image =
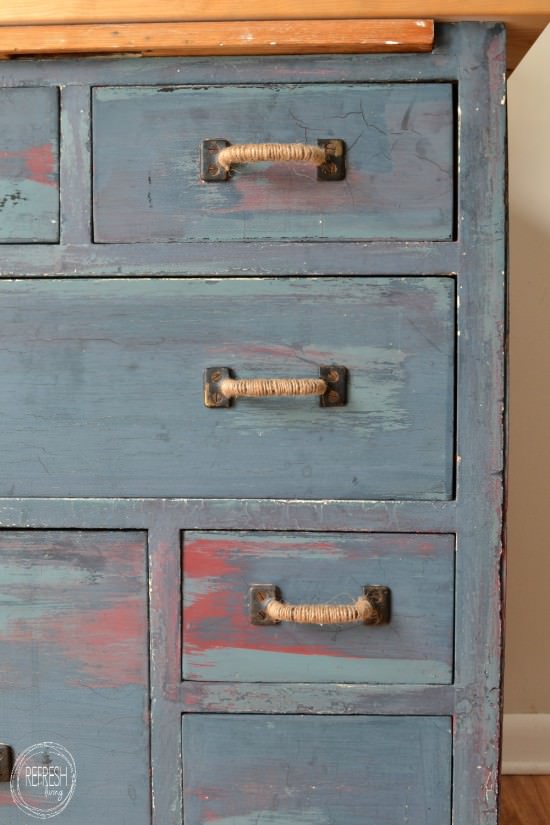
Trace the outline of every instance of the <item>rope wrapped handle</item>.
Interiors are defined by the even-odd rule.
[[[265,615],[274,622],[290,622],[300,624],[349,624],[359,622],[368,622],[374,615],[374,608],[365,596],[361,596],[355,603],[349,605],[343,604],[288,604],[272,598],[265,603]]]
[[[229,180],[233,165],[266,162],[307,163],[317,167],[317,178],[321,181],[333,181],[345,179],[345,142],[335,138],[318,139],[317,145],[301,143],[254,143],[230,144],[227,140],[211,139],[203,141],[201,148],[201,179],[206,182],[217,182]]]
[[[319,377],[303,378],[264,378],[234,378],[229,367],[210,367],[204,371],[204,405],[211,408],[230,407],[234,399],[245,398],[290,397],[317,396],[320,400],[320,405],[324,407],[343,406],[347,400],[347,380],[348,372],[346,367],[338,365],[319,366]]]
[[[323,147],[298,143],[262,143],[258,144],[241,144],[231,145],[225,148],[217,155],[217,163],[228,172],[233,164],[252,163],[270,161],[310,163],[318,167],[327,161],[327,148]]]
[[[363,589],[363,594],[352,604],[319,603],[315,604],[296,604],[286,603],[282,598],[279,588],[275,585],[253,585],[250,589],[250,611],[251,623],[259,625],[270,625],[285,622],[320,625],[361,623],[366,624],[384,624],[389,622],[390,614],[390,589],[380,585],[366,585]]]
[[[305,396],[321,396],[327,392],[327,382],[321,378],[270,378],[238,379],[226,378],[220,382],[220,391],[229,398],[256,398],[276,396],[282,397]]]

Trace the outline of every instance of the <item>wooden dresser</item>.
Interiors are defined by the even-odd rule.
[[[441,24],[432,54],[238,58],[66,59],[7,61],[0,66],[0,455],[0,733],[6,761],[39,743],[37,765],[52,759],[48,743],[58,743],[72,755],[78,778],[59,820],[79,825],[496,825],[498,786],[500,694],[505,310],[505,36],[501,24]],[[60,802],[20,779],[18,792],[29,808],[16,804],[8,780],[0,785],[0,823],[10,825],[56,814]],[[227,143],[248,156],[224,171],[220,154]]]

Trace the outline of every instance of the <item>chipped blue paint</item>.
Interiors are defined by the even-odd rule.
[[[59,137],[58,133],[59,109],[57,88],[1,88],[0,93],[0,243],[56,243],[59,239]]]
[[[0,487],[4,495],[214,496],[218,495],[346,499],[377,498],[448,499],[453,491],[454,300],[455,284],[452,278],[412,279],[299,279],[116,281],[24,281],[0,283],[0,366],[6,390],[0,401],[3,423],[0,439],[5,475]],[[316,398],[242,400],[226,411],[204,408],[202,371],[209,366],[231,366],[240,378],[268,375],[316,376],[320,363],[343,363],[350,372],[349,402],[344,408],[322,409]]]
[[[443,825],[450,822],[451,735],[449,719],[432,717],[407,718],[283,716],[195,715],[183,718],[184,825],[212,822],[236,825],[252,825],[264,821],[274,825],[310,825],[314,822],[349,825],[360,821],[380,825]],[[234,757],[237,742],[239,757]]]
[[[0,532],[0,728],[3,742],[9,743],[17,755],[30,746],[53,741],[68,749],[76,762],[76,789],[62,817],[79,825],[95,825],[98,820],[119,825],[146,825],[150,822],[149,737],[144,721],[148,708],[148,672],[146,611],[145,534],[136,532],[28,531]],[[4,825],[20,825],[31,820],[14,804],[7,784],[0,785],[0,822]],[[20,779],[22,789],[26,782],[24,774]]]
[[[370,534],[295,533],[291,534],[187,531],[183,538],[183,678],[211,681],[419,684],[450,683],[453,675],[454,577],[454,536]],[[256,627],[249,622],[248,587],[261,582],[277,585],[288,603],[354,603],[366,584],[383,584],[391,589],[391,622],[383,626],[303,626],[286,623],[269,627]]]
[[[304,240],[443,240],[453,237],[453,122],[452,85],[448,84],[326,85],[272,85],[265,86],[175,87],[166,95],[166,88],[103,88],[95,90],[93,104],[94,232],[95,242],[212,241],[299,239]],[[346,179],[337,183],[317,182],[315,168],[301,164],[237,165],[230,181],[224,184],[205,184],[199,177],[199,150],[204,139],[222,137],[233,143],[281,142],[285,143],[316,142],[318,138],[340,138],[346,142]]]

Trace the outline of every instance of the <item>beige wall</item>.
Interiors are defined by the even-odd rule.
[[[506,713],[550,713],[550,300],[550,26],[510,77],[508,90],[509,118],[510,313],[511,325],[510,352],[510,418],[508,516],[508,579],[506,661],[504,702]]]

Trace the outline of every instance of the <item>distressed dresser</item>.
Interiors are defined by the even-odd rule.
[[[45,782],[0,784],[0,823],[11,825],[58,813],[70,825],[451,825],[495,825],[497,820],[500,690],[503,453],[505,44],[500,24],[441,25],[432,54],[277,58],[7,61],[0,69],[0,450],[2,456],[0,558],[0,767],[35,745],[37,766],[51,764],[54,742],[72,755],[78,778],[71,797],[47,796]]]

